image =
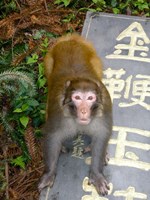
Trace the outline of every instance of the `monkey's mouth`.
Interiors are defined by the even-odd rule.
[[[80,119],[78,121],[79,124],[84,125],[88,125],[90,123],[90,119],[84,118]]]

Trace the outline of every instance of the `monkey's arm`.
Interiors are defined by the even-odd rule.
[[[39,191],[40,191],[47,186],[52,187],[55,179],[56,172],[56,168],[58,160],[59,155],[60,153],[62,142],[60,137],[57,136],[61,133],[56,132],[58,133],[48,134],[46,135],[49,137],[45,137],[44,140],[43,148],[44,150],[44,154],[45,168],[44,173],[41,179],[40,180],[38,187]]]
[[[103,120],[101,120],[100,125],[99,134],[94,134],[94,135],[92,139],[92,160],[90,172],[90,183],[94,184],[99,194],[103,195],[107,195],[108,193],[109,187],[107,182],[103,174],[103,169],[106,153],[108,142],[110,136],[111,130],[111,118],[109,119],[108,115],[106,120],[106,118],[103,118]]]

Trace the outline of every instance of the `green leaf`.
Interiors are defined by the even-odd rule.
[[[39,106],[39,102],[37,100],[33,99],[29,99],[28,101],[27,99],[27,102],[29,106],[33,106],[34,107]]]
[[[29,105],[27,104],[23,104],[22,107],[22,111],[26,111],[29,107]]]
[[[92,0],[93,3],[97,3],[97,0]]]
[[[55,0],[54,4],[59,4],[63,3],[65,6],[66,7],[70,4],[71,0]]]
[[[29,117],[26,116],[22,116],[20,119],[21,124],[26,128],[29,121]]]
[[[11,163],[16,166],[20,166],[21,168],[25,169],[25,165],[24,158],[22,156],[18,156],[17,158],[12,160]]]
[[[33,64],[37,62],[38,60],[38,55],[36,54],[32,54],[32,56],[27,58],[27,64]]]
[[[49,44],[48,39],[49,38],[45,38],[42,44],[40,45],[42,46],[46,48],[47,48]]]
[[[66,8],[69,4],[70,4],[71,0],[64,0],[64,4]]]
[[[115,14],[119,14],[119,9],[117,8],[113,8],[113,13]]]
[[[38,84],[39,88],[42,88],[46,83],[46,78],[44,76],[43,78],[39,78],[38,80]]]
[[[39,76],[44,75],[44,67],[43,63],[39,63],[41,64],[38,64],[39,72]]]
[[[24,111],[20,108],[15,109],[13,112],[18,113],[20,113]]]

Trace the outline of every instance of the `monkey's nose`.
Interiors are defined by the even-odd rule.
[[[86,114],[87,113],[86,109],[82,109],[81,112],[82,114]]]

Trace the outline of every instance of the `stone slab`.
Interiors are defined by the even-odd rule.
[[[98,54],[102,58],[104,65],[104,76],[103,81],[110,92],[113,104],[113,110],[114,124],[112,137],[109,143],[108,151],[110,159],[108,166],[105,168],[104,172],[110,184],[110,191],[108,196],[102,197],[97,194],[94,187],[87,184],[90,161],[90,154],[82,154],[82,150],[88,140],[86,137],[82,138],[79,136],[72,144],[73,151],[68,154],[61,154],[59,161],[57,177],[54,185],[52,189],[47,188],[41,192],[40,200],[125,200],[135,200],[139,199],[150,200],[150,115],[150,19],[146,18],[134,17],[101,13],[94,13],[88,12],[85,21],[82,34],[94,44]]]

